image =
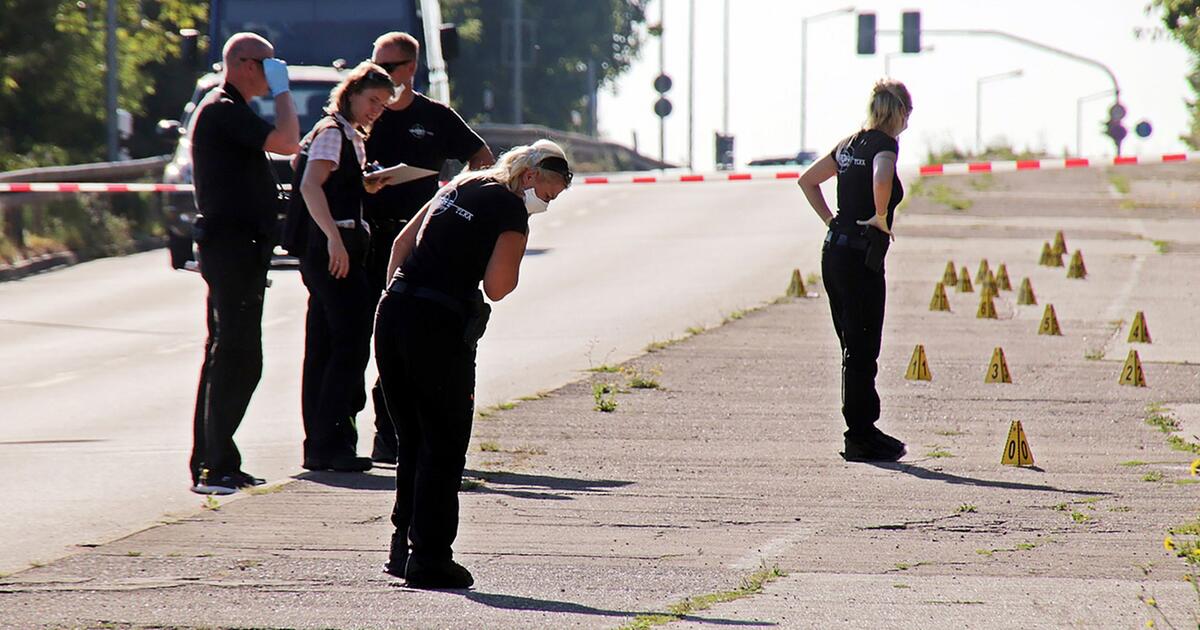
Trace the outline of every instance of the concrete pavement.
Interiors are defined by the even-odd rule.
[[[1162,170],[1135,169],[1129,197],[1110,195],[1102,171],[944,181],[976,204],[966,212],[950,211],[926,196],[909,204],[889,261],[889,303],[879,384],[884,403],[883,428],[908,441],[910,454],[898,465],[849,464],[840,459],[836,343],[823,297],[782,302],[629,361],[623,373],[587,373],[578,382],[476,420],[456,556],[476,574],[477,588],[466,593],[412,591],[382,573],[393,484],[385,469],[366,475],[308,474],[124,538],[0,580],[0,625],[7,627],[392,627],[469,628],[616,627],[649,623],[688,598],[731,591],[762,567],[778,567],[788,575],[766,583],[763,592],[689,613],[669,627],[1134,627],[1153,617],[1138,595],[1151,595],[1177,624],[1198,610],[1181,562],[1162,548],[1167,529],[1197,519],[1197,485],[1188,483],[1191,454],[1170,449],[1163,433],[1145,423],[1148,404],[1188,410],[1200,403],[1200,346],[1194,333],[1200,265],[1200,222],[1192,197],[1129,209],[1160,192]],[[929,313],[928,300],[948,258],[974,272],[981,257],[1033,282],[1040,305],[1019,307],[1007,291],[997,301],[1000,320],[975,319],[978,294],[950,293],[952,313]],[[1149,388],[1116,386],[1133,311],[1145,310],[1155,343],[1138,347]],[[1088,280],[1066,280],[1064,270],[1036,266],[1038,251],[1058,228],[1087,259]],[[998,463],[1010,420],[1023,421],[1038,468],[1000,467]],[[1014,383],[985,386],[982,377],[994,346],[1004,347]],[[927,347],[933,382],[904,381],[904,369],[916,342]],[[1036,327],[1046,303],[1054,303],[1065,336],[1038,336]],[[615,384],[615,413],[595,412],[594,384]],[[635,375],[661,387],[633,388]],[[781,293],[790,270],[777,273]]]

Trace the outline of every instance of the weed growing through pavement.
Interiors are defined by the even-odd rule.
[[[1077,524],[1084,524],[1091,521],[1094,517],[1088,515],[1078,511],[1071,512],[1071,519]]]
[[[893,583],[893,588],[902,589],[908,589],[912,588],[910,585],[902,583],[895,583],[894,585]]]
[[[765,561],[758,570],[742,579],[740,584],[736,589],[687,598],[674,604],[668,605],[666,613],[638,615],[630,622],[621,626],[618,630],[647,630],[653,627],[683,620],[688,616],[696,612],[709,609],[714,605],[733,601],[753,595],[761,591],[766,583],[787,575],[777,566],[766,567]]]
[[[35,560],[30,560],[29,565],[33,568],[40,568],[46,566],[47,563],[45,561]]]
[[[1170,250],[1170,242],[1163,240],[1154,240],[1153,244],[1158,252],[1158,253],[1163,254],[1167,254]]]
[[[692,326],[685,329],[686,334],[689,336],[693,336],[698,335],[705,332],[705,328],[700,326]]]
[[[247,494],[256,496],[277,493],[283,491],[285,485],[281,484],[276,484],[253,487],[245,488],[244,491]]]
[[[1109,180],[1115,190],[1121,194],[1128,194],[1130,191],[1130,183],[1128,177],[1122,174],[1114,173],[1109,173]]]
[[[618,404],[616,398],[616,388],[613,384],[607,383],[593,383],[593,395],[595,403],[594,410],[609,413],[616,411]]]
[[[1092,347],[1085,349],[1084,356],[1085,360],[1100,360],[1104,358],[1105,352],[1103,347]]]
[[[735,310],[731,312],[723,319],[723,323],[727,323],[738,320],[742,319],[746,314],[746,312],[742,310]]]
[[[644,348],[645,352],[652,353],[660,351],[665,349],[681,340],[682,339],[669,339],[664,341],[653,341]]]
[[[939,430],[934,432],[936,435],[948,437],[952,437],[965,435],[965,432],[957,430]]]
[[[484,486],[484,482],[477,480],[463,478],[460,483],[460,492],[470,492],[481,488]]]
[[[1160,403],[1151,403],[1146,406],[1147,415],[1145,419],[1146,424],[1157,428],[1164,433],[1172,433],[1178,431],[1180,427],[1178,420],[1171,414],[1171,410]]]
[[[1114,506],[1109,508],[1108,507],[1108,511],[1113,512],[1131,512],[1132,508],[1128,506]]]
[[[220,509],[221,504],[217,499],[210,495],[206,496],[204,501],[202,504],[202,508],[208,510],[216,511]]]
[[[933,445],[931,451],[926,454],[929,458],[949,458],[954,456],[949,450],[937,445]]]
[[[976,513],[978,508],[974,505],[965,503],[960,505],[957,509],[957,513]]]
[[[1172,435],[1167,438],[1168,443],[1174,450],[1196,454],[1200,454],[1200,444],[1192,443],[1188,441],[1180,436]]]
[[[547,392],[542,391],[531,395],[521,396],[517,400],[524,402],[536,401],[542,399],[547,398],[551,395]]]
[[[518,402],[512,401],[496,404],[496,408],[501,411],[507,411],[516,408]]]
[[[821,276],[815,273],[810,273],[805,277],[806,288],[808,288],[821,285]]]
[[[943,183],[939,182],[930,187],[928,193],[928,197],[933,201],[959,211],[966,211],[973,205],[973,201],[961,195],[958,191]]]
[[[662,386],[654,377],[662,375],[662,371],[660,367],[651,368],[648,373],[643,373],[634,367],[630,366],[623,369],[624,374],[628,377],[628,386],[634,389],[658,389]]]
[[[1059,511],[1066,511],[1070,509],[1069,504],[1064,502],[1054,505],[1052,509]]]
[[[1200,629],[1200,518],[1170,528],[1162,543],[1165,552],[1184,561],[1184,580],[1190,584],[1195,595],[1195,607],[1188,613],[1196,627]],[[1144,585],[1139,598],[1150,610],[1152,616],[1157,616],[1169,629],[1177,627],[1154,597],[1146,592]],[[1149,576],[1151,570],[1150,565],[1141,567],[1145,576]],[[1193,463],[1194,467],[1200,466],[1200,459]],[[1149,620],[1146,625],[1151,626],[1154,622]]]
[[[479,448],[481,452],[499,452],[500,450],[498,443],[490,441],[487,441],[480,443]]]
[[[598,373],[616,373],[620,371],[620,366],[607,364],[603,364],[601,365],[589,368],[588,371]]]
[[[1143,461],[1139,460],[1128,460],[1119,464],[1120,466],[1129,467],[1138,467],[1148,465],[1148,462]]]
[[[1145,482],[1160,482],[1163,478],[1163,473],[1159,471],[1152,471],[1147,473],[1142,476],[1141,480]]]
[[[132,550],[126,552],[126,556],[129,557],[139,557],[143,554],[142,553],[141,551],[136,551]]]
[[[1118,205],[1120,210],[1135,210],[1137,207],[1136,203],[1131,199],[1122,199]]]
[[[994,177],[990,174],[984,174],[984,175],[973,177],[969,180],[969,184],[975,191],[985,191],[993,189],[995,186],[995,182]]]

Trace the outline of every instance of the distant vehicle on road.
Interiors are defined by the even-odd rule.
[[[754,159],[748,162],[748,166],[798,165],[807,165],[812,163],[818,158],[818,154],[813,151],[800,151],[795,156],[771,157]]]
[[[210,0],[209,62],[213,70],[200,77],[180,119],[158,121],[159,134],[178,142],[171,161],[164,171],[163,183],[192,184],[191,145],[186,135],[189,119],[203,96],[220,82],[219,61],[223,42],[237,32],[255,32],[269,39],[278,57],[288,62],[292,94],[299,116],[302,136],[318,121],[330,92],[348,68],[369,57],[374,38],[394,29],[412,34],[421,44],[422,57],[414,87],[438,101],[448,102],[449,95],[443,46],[451,56],[458,40],[455,26],[441,24],[440,3],[436,0],[344,0],[334,3],[323,0]],[[192,193],[165,193],[162,198],[172,267],[196,269],[191,225],[196,211]],[[292,177],[289,156],[270,155],[281,183],[290,184]],[[256,98],[250,104],[263,119],[274,121],[273,100]]]

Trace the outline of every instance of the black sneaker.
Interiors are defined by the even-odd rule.
[[[248,473],[240,470],[230,475],[243,483],[240,487],[247,487],[260,486],[265,484],[266,480],[262,478],[258,478]]]
[[[383,568],[384,572],[395,577],[404,579],[409,556],[407,541],[403,535],[393,534],[391,541],[388,561],[385,563]]]
[[[371,458],[352,456],[339,456],[327,459],[306,458],[301,466],[307,470],[318,471],[359,472],[369,471],[373,467]]]
[[[472,575],[466,568],[452,560],[447,560],[430,565],[426,565],[410,556],[405,567],[406,585],[413,588],[424,589],[466,589],[471,587],[474,582]]]
[[[845,436],[845,450],[840,454],[846,461],[861,462],[896,462],[906,454],[906,446],[901,442],[880,432],[876,434],[870,434],[863,436]]]
[[[213,475],[206,469],[201,472],[199,480],[189,489],[194,493],[206,495],[228,495],[236,493],[238,489],[245,486],[245,481],[230,474],[220,475]]]

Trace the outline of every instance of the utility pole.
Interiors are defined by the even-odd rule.
[[[724,0],[724,37],[723,48],[724,52],[723,69],[723,105],[722,132],[727,135],[729,132],[729,98],[730,76],[730,0]]]
[[[118,0],[107,0],[106,39],[106,90],[107,156],[110,161],[116,161],[119,157],[118,123],[117,116],[118,87],[117,46],[117,30]]]
[[[521,39],[522,7],[523,0],[512,0],[513,46],[513,84],[512,88],[513,94],[513,124],[518,125],[523,124],[522,67],[523,63],[522,57],[523,47]]]
[[[695,44],[695,0],[689,0],[688,50],[688,123],[687,127],[688,169],[693,171],[694,163],[693,145],[694,109],[694,66]]]
[[[659,76],[663,75],[665,71],[665,47],[664,43],[665,39],[665,0],[659,0],[659,37],[660,41],[659,54],[660,61],[659,68]],[[660,163],[665,163],[665,117],[659,116]]]

